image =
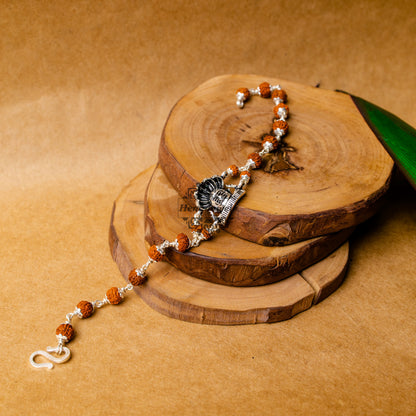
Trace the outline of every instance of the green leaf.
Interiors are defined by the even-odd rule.
[[[369,126],[398,165],[401,170],[416,190],[416,130],[408,124],[393,114],[363,99],[355,96],[351,96],[358,109]]]

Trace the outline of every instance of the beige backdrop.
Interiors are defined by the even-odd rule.
[[[134,295],[118,307],[106,307],[89,320],[75,322],[78,333],[71,346],[73,357],[70,362],[51,371],[31,369],[28,359],[31,351],[55,344],[54,330],[80,299],[101,299],[108,287],[125,284],[110,255],[107,239],[112,204],[125,183],[156,161],[159,137],[170,109],[179,98],[210,77],[227,73],[254,73],[332,89],[341,89],[366,98],[416,126],[416,47],[416,7],[414,1],[237,1],[5,1],[0,1],[0,144],[1,270],[2,278],[0,350],[1,354],[0,411],[2,415],[90,414],[95,415],[214,415],[415,414],[416,400],[416,239],[416,192],[398,175],[383,211],[359,229],[352,240],[351,261],[345,284],[327,300],[287,322],[269,325],[221,327],[185,323],[159,315]]]

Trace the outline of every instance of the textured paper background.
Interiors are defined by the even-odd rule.
[[[414,414],[416,405],[416,239],[416,193],[398,175],[383,211],[359,229],[352,240],[351,265],[344,285],[321,304],[287,322],[270,325],[231,327],[204,326],[177,321],[156,313],[134,295],[118,307],[107,307],[88,320],[75,322],[78,335],[71,345],[72,361],[49,372],[30,368],[28,357],[32,351],[55,344],[54,330],[80,299],[101,299],[108,287],[125,284],[110,256],[107,239],[112,203],[124,185],[140,171],[156,162],[158,140],[169,110],[180,97],[207,79],[224,73],[252,73],[351,92],[386,108],[416,126],[416,49],[416,7],[413,1],[251,1],[162,2],[150,1],[19,1],[0,2],[0,145],[1,268],[2,278],[0,350],[1,354],[0,411],[2,415],[90,414],[95,415],[193,415]]]

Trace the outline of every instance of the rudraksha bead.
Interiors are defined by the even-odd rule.
[[[212,237],[211,235],[207,229],[202,229],[201,232],[202,236],[206,239],[204,240],[208,240]]]
[[[287,117],[289,114],[289,108],[286,104],[280,103],[274,107],[273,110],[276,117],[280,117],[279,113],[279,109],[282,108],[284,108],[286,111]]]
[[[113,287],[109,289],[108,289],[106,293],[106,296],[109,302],[109,303],[114,305],[119,304],[122,300],[122,298],[119,292],[117,287]]]
[[[81,301],[77,304],[77,308],[79,309],[82,316],[82,318],[86,318],[90,317],[93,313],[94,312],[94,308],[92,303],[87,301]]]
[[[130,282],[133,286],[138,286],[142,284],[146,281],[146,276],[140,273],[138,273],[136,269],[134,269],[129,273],[129,277],[128,278]]]
[[[251,159],[255,164],[255,168],[259,168],[260,167],[262,162],[262,158],[258,153],[254,152],[248,155],[248,159]]]
[[[231,171],[231,175],[234,177],[238,176],[239,172],[239,171],[238,167],[234,164],[232,165],[230,165],[228,169]]]
[[[270,86],[268,82],[264,82],[259,85],[260,95],[264,98],[269,98],[271,93],[271,91]]]
[[[244,94],[244,100],[246,100],[250,97],[250,93],[248,89],[249,88],[240,88],[235,92]]]
[[[286,102],[287,98],[287,94],[286,94],[285,90],[279,89],[281,90],[277,89],[272,91],[271,96],[274,100],[274,98],[278,98],[284,102]]]
[[[249,177],[250,179],[251,177],[251,173],[248,171],[242,171],[240,175],[240,177],[245,176],[245,175]]]
[[[289,126],[287,122],[283,120],[276,120],[273,124],[273,130],[279,129],[283,130],[284,134],[286,134],[288,130]]]
[[[183,233],[179,233],[177,237],[177,248],[179,252],[185,252],[189,247],[189,239],[187,235]]]
[[[163,260],[164,259],[164,255],[158,251],[157,247],[156,245],[152,245],[149,249],[148,253],[150,258],[155,261],[158,262]]]
[[[192,225],[191,230],[194,232],[201,232],[203,228],[202,225],[194,225],[196,224]]]
[[[270,142],[273,146],[273,148],[275,151],[278,147],[279,143],[275,136],[267,135],[263,137],[262,144],[263,146],[266,142]]]
[[[56,330],[56,335],[60,335],[66,337],[68,342],[69,341],[72,340],[75,334],[74,330],[71,324],[62,324],[58,326]]]

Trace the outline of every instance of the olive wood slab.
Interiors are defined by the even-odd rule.
[[[320,89],[278,79],[261,77],[256,75],[224,75],[207,81],[185,96],[174,106],[163,130],[159,151],[159,163],[174,187],[181,196],[186,198],[198,182],[208,177],[220,174],[231,164],[244,165],[249,153],[260,150],[262,136],[271,131],[273,101],[253,96],[242,110],[235,105],[235,90],[243,86],[254,88],[265,80],[273,84],[279,84],[288,92],[288,104],[290,109],[289,132],[285,140],[291,151],[287,151],[287,161],[282,161],[283,153],[271,155],[263,164],[263,169],[255,170],[246,195],[232,212],[227,224],[227,231],[245,239],[265,245],[282,245],[331,233],[354,226],[369,218],[378,209],[381,198],[388,188],[393,166],[392,160],[364,119],[349,95],[339,92]],[[193,198],[189,198],[188,203],[194,204]]]
[[[312,306],[323,299],[340,285],[344,276],[348,259],[348,243],[346,243],[329,256],[309,269],[307,280],[299,273],[273,284],[255,287],[233,287],[215,284],[189,276],[165,262],[155,264],[149,272],[149,279],[145,284],[135,289],[136,293],[150,306],[161,313],[174,318],[197,323],[229,325],[240,324],[269,323],[288,319]],[[123,190],[114,204],[109,234],[109,242],[112,255],[122,274],[126,279],[130,270],[144,263],[147,259],[147,252],[143,239],[144,227],[143,223],[144,207],[143,203],[146,184],[150,178],[152,169],[142,173]],[[134,183],[142,186],[130,186]],[[322,270],[328,272],[321,275]]]
[[[237,237],[224,231],[219,232],[211,241],[204,243],[190,251],[183,253],[170,249],[166,254],[167,261],[180,270],[187,274],[215,283],[233,286],[256,286],[276,282],[301,270],[322,259],[345,242],[352,232],[352,227],[332,234],[298,242],[291,245],[270,247],[257,244]],[[147,188],[145,200],[145,238],[149,245],[162,243],[166,239],[172,242],[179,233],[185,232],[191,239],[191,220],[196,209],[189,206],[184,199],[180,198],[160,167],[156,167]],[[131,188],[141,189],[142,185],[140,177],[130,183]],[[125,202],[119,199],[119,205]]]

